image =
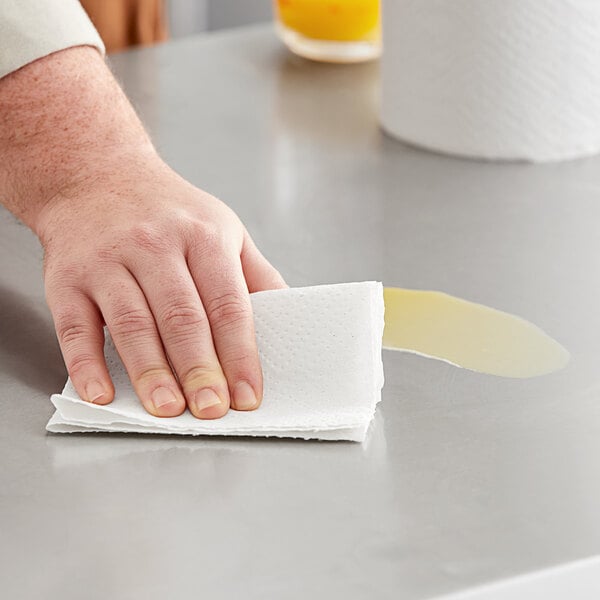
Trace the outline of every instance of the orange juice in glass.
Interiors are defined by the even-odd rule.
[[[373,59],[379,56],[381,51],[380,0],[275,0],[275,7],[277,27],[280,36],[288,47],[297,54],[311,59],[332,62],[360,62]]]

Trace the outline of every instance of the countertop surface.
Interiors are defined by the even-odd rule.
[[[312,63],[289,55],[269,28],[259,27],[198,37],[114,56],[110,62],[167,161],[192,182],[225,200],[238,212],[261,249],[292,285],[379,279],[387,285],[443,291],[519,315],[537,324],[571,351],[571,363],[561,371],[534,379],[512,380],[462,370],[445,363],[406,353],[384,352],[386,386],[367,444],[263,439],[218,439],[99,434],[49,435],[44,427],[52,412],[49,395],[62,389],[66,375],[43,294],[41,248],[32,234],[0,209],[0,584],[3,598],[79,599],[240,598],[359,598],[422,599],[594,555],[600,546],[600,158],[541,166],[476,162],[429,154],[385,137],[377,123],[377,64],[338,66]]]

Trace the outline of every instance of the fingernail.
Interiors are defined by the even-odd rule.
[[[164,406],[175,403],[177,402],[177,398],[173,392],[169,388],[163,387],[157,387],[151,395],[151,399],[155,409],[158,409]]]
[[[103,397],[105,393],[105,389],[101,382],[96,380],[93,380],[87,384],[85,388],[86,398],[87,402],[93,403]]]
[[[195,407],[198,412],[202,411],[207,408],[214,406],[221,403],[219,396],[210,388],[205,388],[196,392],[194,396],[193,401]]]
[[[236,409],[241,410],[249,410],[255,408],[258,402],[256,395],[252,387],[246,382],[239,382],[234,389],[234,404]]]

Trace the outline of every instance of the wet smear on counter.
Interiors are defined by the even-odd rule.
[[[382,346],[387,349],[411,352],[443,360],[460,367],[498,376],[517,378],[529,378],[557,371],[568,363],[570,356],[567,350],[537,326],[519,317],[479,304],[471,302],[440,292],[385,288],[385,327]]]

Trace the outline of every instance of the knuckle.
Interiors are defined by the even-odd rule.
[[[71,376],[76,378],[79,374],[88,370],[96,364],[96,358],[90,354],[82,353],[69,357],[65,358],[65,363],[68,371]]]
[[[222,228],[217,225],[217,223],[211,220],[205,220],[195,224],[195,231],[196,237],[208,244],[216,243],[220,243],[223,236]]]
[[[193,329],[206,326],[206,319],[199,308],[189,303],[181,302],[174,302],[165,308],[160,315],[160,320],[169,330],[174,331]]]
[[[206,303],[206,309],[208,317],[214,327],[220,327],[231,326],[246,322],[250,319],[250,310],[246,302],[239,296],[233,293],[227,293],[213,298]]]
[[[132,374],[132,378],[139,384],[145,385],[155,384],[158,382],[167,382],[173,378],[172,372],[163,366],[149,365],[143,365]]]
[[[180,377],[180,381],[186,388],[195,389],[220,383],[224,380],[224,376],[219,368],[214,365],[195,365],[184,372]]]
[[[44,274],[46,298],[49,301],[63,297],[67,294],[75,291],[79,288],[82,277],[81,268],[75,265],[54,265],[50,266],[45,262],[44,269]]]
[[[221,352],[223,353],[222,361],[228,373],[235,372],[237,378],[245,379],[249,379],[252,374],[253,376],[258,368],[256,355],[248,349],[241,346],[237,345],[228,351]]]
[[[101,265],[110,265],[119,262],[120,258],[120,253],[121,245],[113,243],[109,245],[104,245],[99,248],[96,252],[96,262]]]
[[[136,334],[142,332],[148,332],[154,329],[154,322],[150,314],[144,309],[128,307],[118,307],[112,317],[110,325],[112,330],[117,334],[124,335]]]
[[[221,249],[225,243],[225,239],[223,231],[215,223],[209,222],[202,222],[194,225],[189,232],[189,245],[192,251],[196,252],[200,255],[204,255],[215,252],[215,249]]]
[[[66,347],[72,346],[76,342],[80,342],[82,339],[89,338],[91,333],[89,326],[83,323],[74,321],[68,316],[59,314],[55,316],[56,329],[59,342]]]
[[[143,253],[156,254],[162,254],[168,249],[169,245],[157,227],[147,224],[138,224],[128,232],[128,237],[134,247]]]

